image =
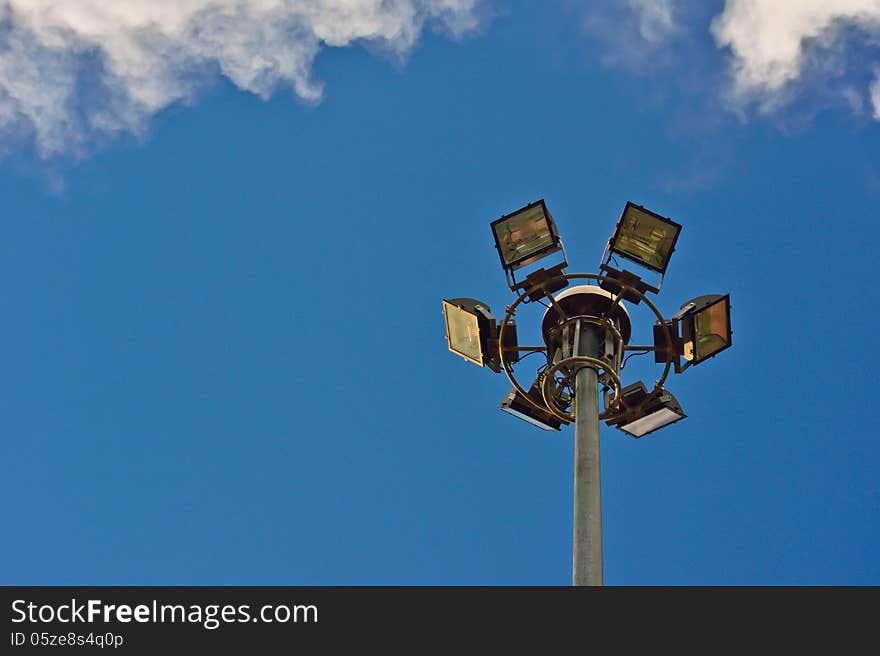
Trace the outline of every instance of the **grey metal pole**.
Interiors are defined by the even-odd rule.
[[[600,460],[597,370],[585,365],[576,372],[575,388],[574,508],[574,527],[572,585],[577,586],[603,586],[602,532],[601,509]],[[596,358],[600,329],[592,325],[583,325],[577,340],[577,354]]]

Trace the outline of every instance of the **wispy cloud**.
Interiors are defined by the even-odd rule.
[[[661,43],[676,31],[676,24],[674,18],[674,5],[672,0],[628,0],[628,4],[637,22],[639,34],[646,41],[650,43]]]
[[[639,72],[651,70],[669,55],[669,41],[680,35],[682,24],[680,13],[683,0],[613,0],[589,4],[585,11],[584,25],[588,34],[603,44],[605,64]]]
[[[323,85],[311,77],[314,59],[323,47],[341,47],[356,43],[369,43],[400,56],[410,51],[427,25],[458,35],[478,27],[477,0],[0,0],[0,135],[6,138],[31,137],[42,158],[86,151],[93,140],[125,132],[141,133],[155,114],[174,103],[191,101],[213,80],[222,75],[239,88],[264,98],[285,87],[307,102],[320,101]]]
[[[875,119],[880,120],[880,65],[875,68],[875,77],[870,89],[871,99]]]
[[[741,107],[756,103],[760,110],[768,112],[784,106],[805,86],[813,92],[829,91],[831,81],[843,79],[847,72],[846,51],[861,45],[869,50],[880,43],[880,0],[727,0],[723,12],[712,21],[711,31],[719,47],[729,48],[732,54],[733,83],[730,98]],[[849,81],[836,86],[836,92],[854,111],[863,106],[862,97],[866,86],[854,87]],[[875,117],[880,119],[880,93],[876,79],[869,93]]]

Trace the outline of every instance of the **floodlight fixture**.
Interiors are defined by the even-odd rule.
[[[514,387],[506,396],[498,407],[503,411],[546,431],[559,431],[561,426],[564,422],[550,411],[544,404],[539,382],[536,380],[530,388],[527,398]]]
[[[682,225],[634,203],[628,201],[617,224],[608,246],[609,254],[616,254],[658,273],[664,275],[675,247]]]
[[[699,297],[687,304],[692,306],[681,320],[683,351],[682,356],[692,365],[696,365],[716,355],[732,345],[732,334],[730,318],[730,299],[728,295],[707,295]]]
[[[730,316],[730,295],[709,294],[701,296],[682,304],[680,311],[664,324],[658,322],[654,327],[654,347],[655,361],[661,362],[666,360],[671,351],[676,373],[680,373],[689,367],[699,364],[715,356],[732,345],[732,334]],[[673,343],[668,344],[665,327],[669,328]],[[679,358],[684,358],[685,364],[681,365]]]
[[[446,327],[446,337],[449,350],[465,359],[478,365],[487,367],[496,373],[501,372],[498,336],[501,328],[494,318],[488,305],[473,298],[456,298],[442,301]],[[504,334],[504,348],[507,353],[506,358],[508,362],[516,362],[519,358],[519,353],[515,320],[509,319]]]
[[[446,336],[449,350],[471,362],[484,367],[488,354],[488,341],[495,326],[495,321],[490,312],[490,308],[485,304],[475,299],[465,298],[458,298],[450,300],[443,299],[443,312],[446,324]]]
[[[514,272],[558,251],[563,251],[563,263],[560,268],[567,266],[564,249],[555,221],[546,206],[545,200],[541,199],[525,206],[490,223],[499,256],[511,289],[516,287]]]
[[[621,402],[625,409],[623,413],[607,421],[607,425],[613,425],[622,431],[635,438],[640,438],[664,427],[686,418],[686,416],[676,398],[664,388],[660,387],[649,393],[643,383],[639,381],[624,388],[621,393]]]

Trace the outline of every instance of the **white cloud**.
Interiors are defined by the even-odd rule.
[[[874,118],[880,121],[880,66],[875,68],[875,78],[871,86],[870,91],[874,114]]]
[[[604,51],[603,60],[606,64],[640,72],[653,70],[660,64],[667,63],[669,41],[680,34],[680,21],[681,5],[693,2],[693,0],[606,0],[587,4],[584,13],[584,25],[587,33],[602,45]]]
[[[311,77],[312,62],[323,46],[339,47],[366,41],[401,55],[413,48],[427,22],[457,35],[477,27],[476,5],[480,0],[0,0],[0,133],[7,135],[31,134],[42,157],[79,151],[94,137],[142,131],[152,116],[175,102],[192,100],[205,83],[220,74],[244,91],[266,98],[279,88],[290,88],[305,101],[319,101],[323,86]]]
[[[630,10],[636,18],[640,36],[647,42],[656,44],[661,42],[676,32],[676,24],[674,18],[674,11],[673,0],[626,0]]]
[[[841,74],[837,61],[846,39],[857,35],[867,43],[876,43],[880,38],[880,0],[727,0],[723,11],[712,23],[712,32],[718,46],[730,48],[733,55],[734,97],[741,102],[757,100],[766,110],[786,101],[786,92],[812,70],[818,70],[820,75],[831,76]],[[850,87],[844,87],[850,106],[858,105]],[[876,92],[873,96],[875,111],[877,107]]]

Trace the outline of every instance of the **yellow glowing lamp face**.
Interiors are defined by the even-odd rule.
[[[713,355],[728,346],[729,342],[730,328],[728,322],[727,302],[719,302],[703,310],[695,316],[695,355],[697,360],[702,360]]]
[[[726,298],[705,308],[694,315],[693,334],[688,336],[684,343],[683,356],[686,360],[700,362],[712,356],[730,346],[729,302]]]
[[[483,366],[483,357],[478,320],[477,316],[443,300],[443,309],[446,321],[448,349],[453,352],[478,365]]]
[[[639,263],[654,270],[664,272],[671,256],[680,227],[676,224],[661,219],[634,206],[629,206],[625,212],[611,248],[615,252],[630,258]]]
[[[511,216],[494,226],[503,262],[507,266],[522,266],[531,262],[530,257],[537,254],[554,245],[554,239],[549,222],[541,205],[536,205]]]

